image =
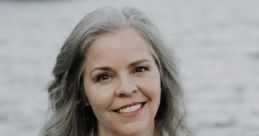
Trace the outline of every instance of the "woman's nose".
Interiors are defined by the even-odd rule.
[[[119,96],[123,96],[127,97],[128,96],[132,96],[136,91],[137,93],[137,86],[134,81],[133,79],[128,76],[124,76],[119,78],[121,79],[119,80],[117,89],[115,91],[116,95]]]

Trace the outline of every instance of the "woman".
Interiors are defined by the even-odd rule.
[[[131,8],[125,8],[121,10],[117,10],[112,8],[103,8],[94,11],[85,16],[79,23],[66,41],[59,54],[53,71],[54,79],[51,83],[48,90],[49,96],[51,103],[51,109],[53,113],[43,129],[43,136],[150,136],[161,136],[166,135],[175,136],[188,134],[184,124],[184,116],[185,112],[181,87],[178,80],[175,62],[168,49],[166,49],[156,28],[141,12]]]

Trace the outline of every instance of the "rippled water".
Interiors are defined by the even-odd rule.
[[[127,5],[138,7],[148,14],[157,25],[177,57],[184,87],[186,91],[189,114],[189,123],[194,132],[198,136],[259,136],[259,89],[259,1],[253,0],[219,0],[215,1],[209,0],[163,0],[159,2],[154,0],[132,1],[82,1],[73,1],[44,1],[40,2],[30,1],[0,1],[0,98],[0,136],[33,136],[37,135],[46,117],[47,109],[48,105],[46,92],[46,86],[51,78],[51,70],[54,64],[56,56],[65,39],[79,20],[87,13],[96,8],[104,6],[114,6],[119,7]]]

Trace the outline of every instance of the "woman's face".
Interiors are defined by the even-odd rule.
[[[161,87],[160,84],[160,75],[156,64],[150,52],[149,46],[147,42],[141,38],[135,30],[130,28],[126,28],[112,33],[106,33],[97,38],[89,48],[84,71],[84,92],[97,119],[98,129],[98,135],[113,136],[121,136],[134,135],[149,136],[153,135],[154,129],[154,121],[160,102]]]

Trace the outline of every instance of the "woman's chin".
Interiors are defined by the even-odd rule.
[[[145,130],[143,126],[135,124],[136,125],[132,124],[129,124],[131,125],[125,126],[123,127],[122,131],[122,135],[125,136],[129,136],[140,135],[144,133],[146,133],[144,132],[149,130]]]
[[[126,136],[133,136],[138,135],[144,132],[141,131],[136,129],[127,129],[129,130],[124,130],[121,134],[121,135]]]

